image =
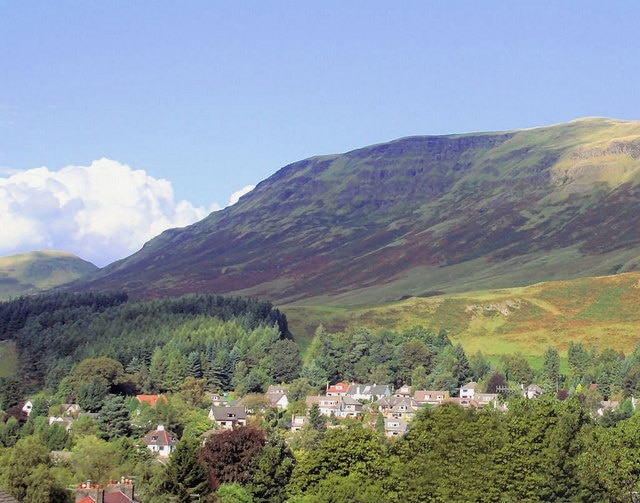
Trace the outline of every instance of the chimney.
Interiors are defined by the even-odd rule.
[[[88,496],[92,499],[97,503],[104,503],[104,487],[101,485],[94,485],[90,479],[85,483],[79,484],[76,493],[76,502],[77,502]]]
[[[132,480],[124,477],[121,477],[120,481],[110,480],[107,486],[107,493],[112,493],[117,491],[121,492],[128,498],[132,501],[134,500],[134,485]]]

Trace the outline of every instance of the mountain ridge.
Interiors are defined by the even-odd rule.
[[[351,303],[383,302],[436,291],[456,292],[471,288],[519,286],[542,281],[637,270],[640,262],[640,233],[635,215],[640,214],[640,122],[595,118],[524,130],[439,136],[413,136],[337,154],[312,157],[283,167],[235,204],[185,228],[165,231],[135,254],[100,270],[90,279],[73,284],[72,288],[123,289],[140,298],[203,292],[263,297],[282,304],[346,302]]]

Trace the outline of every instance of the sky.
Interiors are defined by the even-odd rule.
[[[518,129],[560,123],[591,115],[640,121],[638,36],[640,1],[401,1],[173,1],[0,0],[0,257],[40,249],[56,249],[74,253],[101,267],[136,251],[165,228],[186,226],[224,207],[287,164],[316,155],[339,153],[401,137]]]

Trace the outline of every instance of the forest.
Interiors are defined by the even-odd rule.
[[[265,301],[202,295],[148,302],[131,302],[124,293],[107,294],[61,294],[27,297],[0,303],[0,337],[15,344],[19,359],[15,375],[0,378],[0,486],[21,502],[74,501],[69,488],[89,479],[103,483],[124,476],[135,480],[137,498],[144,503],[199,500],[225,502],[306,502],[631,501],[640,480],[639,427],[635,404],[640,378],[640,348],[629,355],[569,342],[565,360],[550,346],[540,367],[534,369],[523,355],[513,353],[491,361],[478,352],[469,356],[443,332],[417,326],[400,332],[357,329],[332,334],[319,327],[303,358],[284,314]],[[500,392],[501,408],[466,409],[454,403],[420,409],[404,437],[386,438],[381,415],[374,402],[363,403],[365,412],[357,418],[342,419],[320,415],[317,406],[308,407],[304,399],[337,381],[410,385],[415,389],[447,390],[455,397],[460,387],[473,380],[483,392]],[[253,412],[247,426],[206,436],[214,426],[209,416],[212,392],[243,401]],[[140,440],[160,423],[180,439],[168,462],[160,464]],[[286,384],[290,401],[286,411],[270,406],[263,394],[271,384]],[[47,420],[75,402],[88,414],[76,418],[70,430]],[[525,399],[519,389],[534,382],[546,392],[536,399]],[[153,406],[137,402],[135,394],[162,394],[166,399]],[[308,420],[299,433],[289,429],[293,414],[306,414]],[[34,406],[27,418],[19,407],[27,397]],[[619,406],[600,411],[603,400],[615,401]]]

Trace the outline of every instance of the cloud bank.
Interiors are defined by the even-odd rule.
[[[104,158],[93,162],[90,166],[68,166],[56,171],[50,171],[45,167],[23,171],[9,172],[0,179],[0,257],[28,251],[50,249],[71,252],[101,267],[135,252],[147,241],[169,228],[186,226],[204,218],[210,212],[221,208],[215,204],[208,208],[196,207],[186,200],[175,202],[172,184],[164,179],[155,179],[142,170],[135,170],[118,162]],[[253,187],[246,187],[232,195],[231,204]]]

